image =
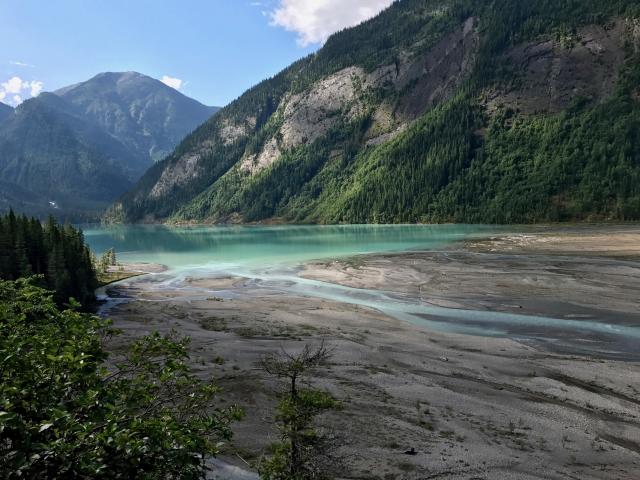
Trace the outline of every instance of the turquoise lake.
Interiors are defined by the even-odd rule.
[[[313,260],[337,259],[362,254],[409,251],[435,251],[444,249],[459,241],[481,238],[512,231],[502,227],[463,225],[356,225],[334,226],[216,226],[176,227],[140,225],[138,226],[88,227],[84,229],[87,242],[98,255],[110,248],[115,248],[119,262],[130,263],[144,262],[167,265],[168,271],[150,276],[156,289],[193,290],[193,298],[206,298],[211,292],[188,286],[184,280],[188,277],[237,276],[246,278],[249,286],[278,294],[315,297],[372,308],[398,319],[427,329],[482,336],[504,336],[562,351],[625,358],[640,358],[640,327],[611,323],[605,318],[576,319],[543,317],[500,312],[453,309],[436,306],[408,296],[386,291],[353,288],[299,277],[298,272],[301,264]],[[135,283],[138,279],[130,279],[126,283]]]
[[[358,254],[413,250],[436,250],[457,241],[475,237],[483,237],[499,231],[499,227],[460,225],[356,225],[334,226],[228,226],[172,227],[152,225],[134,226],[87,227],[84,231],[88,244],[98,255],[109,248],[115,248],[120,261],[157,263],[165,265],[172,271],[197,267],[208,267],[218,270],[225,267],[244,266],[261,268],[305,262],[310,260],[345,257]]]

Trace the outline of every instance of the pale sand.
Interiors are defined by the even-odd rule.
[[[507,235],[469,244],[474,249],[495,251],[544,252],[560,254],[596,256],[603,255],[609,258],[614,257],[640,257],[639,227],[627,225],[613,225],[604,227],[599,225],[594,226],[584,225],[585,226],[545,227],[537,227],[531,228],[532,232],[518,235]]]
[[[244,465],[237,455],[254,463],[277,437],[273,416],[277,384],[255,366],[262,355],[283,348],[292,350],[323,339],[335,350],[330,369],[318,372],[316,382],[344,401],[344,410],[323,417],[322,423],[340,434],[346,467],[344,478],[418,479],[640,479],[640,364],[550,353],[511,340],[429,332],[368,309],[319,299],[298,297],[258,288],[242,279],[191,279],[186,283],[197,290],[158,291],[152,277],[140,279],[119,291],[135,300],[117,307],[110,316],[125,333],[112,347],[155,329],[166,332],[173,328],[192,338],[194,367],[205,376],[213,375],[224,388],[223,398],[246,408],[247,418],[236,426],[235,452],[229,451],[225,459]],[[532,232],[526,242],[495,239],[437,253],[416,253],[362,257],[346,262],[331,262],[307,266],[303,275],[349,285],[395,291],[444,305],[558,316],[605,312],[620,322],[639,323],[640,259],[636,255],[640,239],[640,228],[623,230],[620,249],[611,229],[590,227],[591,242],[568,240],[576,231]],[[624,259],[605,258],[608,251],[624,251]],[[412,446],[419,452],[415,457],[402,454]],[[605,238],[612,249],[597,250]]]
[[[128,263],[123,265],[121,264],[113,266],[109,266],[108,269],[109,272],[115,273],[123,271],[130,273],[144,274],[151,273],[160,273],[166,271],[167,267],[163,265],[151,263]]]

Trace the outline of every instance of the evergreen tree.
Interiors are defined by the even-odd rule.
[[[16,215],[11,211],[6,215],[0,217],[0,279],[12,280],[33,275],[43,275],[42,284],[55,291],[55,299],[61,306],[72,297],[86,306],[95,299],[93,292],[97,285],[94,266],[89,248],[85,245],[83,233],[70,225],[60,226],[51,216],[44,226],[36,219]]]
[[[109,264],[112,266],[116,266],[117,263],[116,258],[116,253],[114,248],[111,248],[108,253],[109,253]]]
[[[320,433],[315,427],[314,419],[324,411],[340,408],[340,404],[327,391],[311,388],[301,383],[316,369],[326,364],[332,353],[322,344],[316,348],[306,345],[300,353],[292,354],[283,350],[280,354],[267,356],[262,361],[262,368],[271,375],[281,378],[286,381],[277,410],[277,417],[281,434],[281,442],[276,445],[274,454],[260,465],[261,478],[268,480],[318,480],[336,478],[339,462],[333,457],[332,452],[334,446],[327,436]]]

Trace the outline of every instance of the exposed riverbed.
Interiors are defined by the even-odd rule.
[[[485,336],[505,336],[532,344],[541,344],[558,351],[640,360],[640,319],[633,309],[640,286],[636,281],[637,264],[632,261],[570,256],[546,258],[543,251],[533,255],[479,251],[449,252],[451,244],[482,242],[483,238],[493,235],[502,242],[528,242],[534,232],[497,234],[499,228],[471,226],[359,226],[287,227],[213,227],[175,228],[152,226],[135,226],[87,230],[89,244],[97,251],[114,247],[126,263],[159,262],[167,265],[168,271],[155,277],[153,284],[156,289],[179,289],[205,297],[208,293],[184,282],[189,278],[239,277],[250,281],[253,287],[284,294],[313,297],[375,309],[387,315],[430,330]],[[512,285],[512,292],[499,302],[468,308],[478,296],[485,303],[492,297],[475,278],[486,274],[488,282],[497,277]],[[617,289],[633,303],[623,308],[606,309],[587,303],[603,301],[598,290]],[[583,304],[552,301],[544,293],[536,297],[531,293],[554,287],[560,297],[585,295]],[[452,286],[447,274],[463,284],[479,286],[461,295],[442,296],[443,288]],[[570,272],[579,273],[582,279],[590,278],[591,291],[570,292],[575,286]],[[382,255],[387,256],[361,266],[365,258],[352,255]],[[516,301],[518,287],[528,294],[528,301]],[[480,273],[473,266],[485,264],[491,269]],[[462,271],[451,272],[451,264],[464,266]],[[373,279],[375,288],[366,288]],[[324,257],[332,261],[316,263]]]
[[[640,228],[606,226],[553,229],[527,229],[521,232],[471,228],[431,243],[388,241],[382,250],[360,238],[339,254],[324,256],[301,252],[300,244],[313,245],[310,229],[296,234],[297,240],[262,264],[237,237],[233,241],[234,261],[206,261],[211,242],[199,254],[170,251],[139,254],[117,247],[120,259],[164,263],[169,270],[129,280],[110,288],[127,300],[110,306],[110,315],[125,334],[122,342],[153,330],[176,330],[192,337],[194,367],[204,375],[213,375],[225,389],[225,398],[246,407],[248,418],[236,427],[235,447],[224,458],[244,468],[256,462],[278,436],[272,419],[277,383],[255,368],[261,356],[281,348],[294,349],[323,339],[335,349],[330,370],[319,372],[317,381],[345,402],[345,410],[323,418],[323,424],[341,433],[345,445],[339,450],[348,460],[348,478],[532,478],[637,479],[640,474],[640,368],[637,362],[640,285]],[[409,458],[401,452],[414,446],[420,454]],[[187,255],[191,263],[176,264],[173,259]],[[214,254],[230,260],[222,248]],[[286,250],[292,251],[293,261],[286,261]]]

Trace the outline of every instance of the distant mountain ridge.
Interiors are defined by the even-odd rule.
[[[13,108],[5,104],[0,102],[0,123],[1,123],[10,116],[13,112]]]
[[[103,208],[125,191],[155,162],[167,155],[181,139],[217,111],[216,107],[207,107],[154,79],[135,72],[100,74],[87,81],[27,100],[15,109],[0,109],[0,180],[6,186],[0,193],[0,210],[10,206],[30,214],[43,215],[49,213],[72,218],[83,218],[97,215]]]
[[[88,81],[60,89],[53,93],[69,101],[81,113],[103,127],[114,137],[141,157],[146,155],[153,161],[162,160],[189,133],[219,110],[219,107],[207,107],[154,79],[136,72],[115,73],[107,72],[99,74]]]
[[[333,35],[320,50],[252,88],[183,140],[171,155],[150,169],[109,211],[104,219],[116,222],[253,222],[344,223],[452,222],[517,223],[566,220],[640,220],[640,6],[636,0],[526,0],[399,0],[372,20]]]

